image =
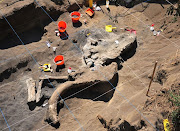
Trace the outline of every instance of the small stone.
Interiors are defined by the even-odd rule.
[[[87,64],[88,67],[91,67],[93,64],[92,60],[91,62],[90,60]]]
[[[86,58],[90,58],[91,56],[91,52],[88,51],[84,52],[85,59]]]
[[[74,38],[72,42],[74,43],[77,43],[77,40],[75,39]]]
[[[98,55],[94,55],[90,57],[93,59],[94,60],[98,59]]]
[[[91,58],[87,58],[85,61],[87,62],[85,63],[92,62],[90,61],[94,62]]]
[[[153,35],[156,36],[157,35],[157,31],[153,31]]]
[[[97,40],[96,42],[91,42],[91,45],[95,46],[99,45],[98,44]]]
[[[93,54],[99,53],[97,52],[99,51],[95,48],[93,48],[89,51]]]
[[[114,41],[116,42],[114,43],[119,44],[119,41],[117,40]]]
[[[83,50],[90,50],[91,48],[91,46],[87,44],[83,47]]]

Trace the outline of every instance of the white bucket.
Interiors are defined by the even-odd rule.
[[[150,28],[151,31],[154,31],[154,27],[152,25]]]

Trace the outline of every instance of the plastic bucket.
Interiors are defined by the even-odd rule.
[[[59,66],[64,65],[64,59],[62,55],[59,55],[54,58],[54,63]]]
[[[74,23],[80,22],[79,21],[81,14],[78,12],[72,12],[71,15],[73,24]]]
[[[60,21],[58,24],[58,30],[61,32],[65,32],[66,30],[67,25],[64,21]]]

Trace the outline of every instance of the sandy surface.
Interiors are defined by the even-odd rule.
[[[48,40],[54,43],[51,45],[57,47],[57,54],[64,55],[66,67],[59,72],[55,72],[54,75],[67,75],[67,70],[69,66],[76,70],[82,65],[82,55],[72,42],[73,38],[77,38],[77,45],[81,48],[85,42],[81,42],[81,36],[76,35],[86,29],[90,29],[95,28],[100,29],[104,29],[105,25],[111,24],[117,28],[118,32],[123,32],[120,28],[128,27],[137,30],[137,42],[138,46],[134,55],[122,63],[122,68],[118,71],[119,77],[118,84],[112,98],[107,102],[101,100],[97,101],[93,101],[94,98],[87,99],[83,99],[84,92],[83,91],[69,99],[65,101],[71,111],[85,130],[90,131],[94,130],[99,131],[104,131],[106,130],[97,118],[97,115],[101,115],[108,122],[112,121],[112,126],[117,127],[125,120],[132,126],[135,125],[139,125],[141,120],[145,121],[147,126],[141,129],[150,131],[155,130],[152,125],[148,123],[146,119],[151,123],[157,127],[157,119],[161,117],[160,126],[162,127],[162,120],[166,119],[161,116],[161,112],[150,110],[147,111],[143,109],[148,97],[145,96],[150,79],[148,77],[152,72],[155,61],[158,61],[158,68],[175,55],[180,45],[180,30],[179,25],[180,21],[179,16],[176,22],[172,23],[173,16],[165,16],[166,10],[169,5],[164,5],[164,10],[160,4],[150,3],[144,11],[140,3],[131,9],[120,7],[110,6],[111,11],[109,15],[113,16],[120,15],[117,19],[119,23],[114,23],[109,19],[107,10],[104,5],[102,8],[105,13],[95,11],[95,16],[91,19],[85,15],[85,8],[78,10],[83,16],[79,19],[83,23],[83,19],[87,19],[88,23],[77,28],[73,27],[69,14],[68,12],[61,14],[55,23],[52,22],[44,27],[47,31],[46,33],[40,35],[40,40],[39,37],[39,30],[34,29],[30,31],[23,38],[23,33],[19,36],[25,40],[29,39],[29,44],[23,45],[14,37],[4,39],[5,43],[15,42],[17,45],[10,48],[0,50],[1,81],[0,92],[0,107],[4,114],[12,131],[43,130],[43,131],[58,130],[68,131],[77,130],[81,130],[77,122],[66,107],[62,108],[59,114],[60,118],[60,127],[56,129],[43,120],[46,112],[46,107],[37,106],[34,111],[30,111],[27,102],[27,88],[25,81],[28,77],[32,77],[35,79],[44,74],[40,72],[38,67],[27,50],[31,53],[38,63],[51,63],[54,70],[53,59],[54,57],[52,48],[48,49],[45,43]],[[59,37],[55,36],[54,30],[57,29],[57,23],[62,20],[67,22],[67,32],[69,35],[69,39],[65,40],[61,40]],[[149,30],[148,25],[155,24],[155,29],[159,30],[165,20],[166,22],[165,26],[163,26],[164,31],[158,36],[153,36],[152,32]],[[154,96],[164,85],[154,82],[153,83],[149,95]],[[179,76],[178,72],[180,68],[178,64],[175,69],[168,71],[172,74],[177,74],[170,77],[176,80]],[[1,114],[0,117],[0,130],[8,130],[7,126]],[[35,41],[31,42],[31,35],[38,36],[39,40]],[[53,81],[55,88],[59,83]],[[105,84],[103,88],[107,88]]]

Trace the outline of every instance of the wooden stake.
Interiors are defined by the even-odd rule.
[[[155,71],[157,65],[157,61],[156,60],[154,67],[152,75],[151,80],[149,84],[148,90],[146,94],[147,97],[150,89],[150,87],[154,77]]]

